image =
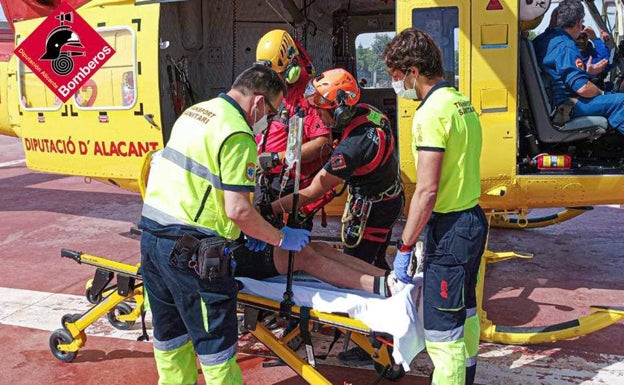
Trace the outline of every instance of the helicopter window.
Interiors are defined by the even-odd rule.
[[[440,48],[442,52],[444,69],[445,69],[445,79],[455,86],[458,90],[459,84],[459,45],[459,13],[457,7],[438,7],[440,8],[414,9],[412,13],[413,27],[424,31],[431,35],[431,36]]]
[[[385,63],[381,59],[383,51],[387,45],[396,34],[393,30],[388,32],[374,33],[363,33],[358,35],[355,40],[356,52],[357,74],[357,78],[362,88],[391,88],[391,79],[387,71]]]
[[[100,110],[131,109],[135,104],[137,99],[136,76],[136,39],[133,29],[126,27],[107,27],[96,29],[103,39],[115,50],[115,54],[74,94],[74,102],[79,109],[90,110]]]
[[[51,111],[58,110],[61,105],[61,101],[41,80],[37,75],[20,60],[19,61],[18,71],[19,81],[19,97],[22,108],[27,111]]]

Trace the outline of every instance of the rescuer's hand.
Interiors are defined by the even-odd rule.
[[[281,242],[278,246],[279,247],[286,250],[299,251],[308,244],[310,240],[310,236],[311,232],[305,229],[297,229],[286,226],[281,229],[284,236]]]
[[[414,252],[412,247],[407,251],[403,251],[397,250],[393,264],[394,273],[397,279],[404,283],[411,283],[414,272],[414,268],[410,269],[410,265],[412,260],[413,254]]]
[[[585,26],[582,32],[584,32],[588,35],[589,39],[594,40],[597,38],[596,32],[594,30],[591,26]]]
[[[252,251],[256,252],[260,252],[266,249],[267,243],[265,242],[246,235],[247,240],[246,245],[247,248]]]
[[[260,168],[264,171],[268,171],[272,169],[281,163],[279,154],[274,152],[262,152],[258,157],[257,162]]]

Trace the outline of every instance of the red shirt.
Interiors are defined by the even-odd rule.
[[[290,84],[283,102],[288,114],[287,118],[276,115],[268,125],[266,143],[261,149],[262,133],[258,134],[255,139],[258,146],[258,152],[282,152],[286,150],[288,134],[288,119],[294,115],[297,108],[303,110],[305,115],[304,120],[304,129],[301,143],[305,143],[317,137],[331,135],[331,130],[320,119],[313,109],[304,98],[303,94],[309,79],[309,77],[304,69],[295,84]],[[328,157],[322,159],[319,157],[318,159],[301,165],[301,178],[302,180],[321,169]],[[279,166],[271,170],[271,173],[280,173],[283,167]]]

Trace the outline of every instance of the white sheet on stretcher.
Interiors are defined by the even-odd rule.
[[[422,275],[414,277],[413,284],[408,285],[399,293],[387,298],[361,291],[339,288],[320,281],[313,277],[306,275],[295,275],[293,282],[294,303],[299,306],[307,306],[319,311],[329,313],[347,313],[350,317],[361,321],[374,331],[387,333],[393,336],[394,346],[392,356],[395,363],[402,364],[405,370],[409,372],[409,365],[418,353],[424,349],[425,343],[421,309]],[[245,285],[241,292],[278,301],[282,300],[285,288],[286,276],[280,276],[261,281],[247,278],[236,277]]]

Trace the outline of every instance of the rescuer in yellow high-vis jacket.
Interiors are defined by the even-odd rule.
[[[234,269],[225,241],[237,239],[242,231],[248,236],[284,249],[299,251],[309,242],[309,231],[285,227],[278,231],[262,218],[250,202],[250,193],[254,190],[257,150],[250,125],[266,120],[267,115],[275,113],[286,89],[276,73],[265,66],[255,66],[239,74],[230,91],[215,98],[189,107],[174,124],[169,142],[160,154],[153,159],[139,227],[143,230],[141,241],[141,272],[153,315],[154,349],[160,384],[195,384],[198,378],[196,360],[197,354],[207,384],[242,385],[241,371],[236,362],[237,337],[236,299],[238,289],[233,277]],[[198,263],[208,244],[225,245],[209,255],[225,262],[202,278]]]
[[[441,51],[430,36],[420,30],[408,28],[395,37],[386,47],[383,56],[393,81],[393,87],[399,97],[422,100],[415,114],[412,129],[412,150],[417,161],[417,183],[393,265],[395,276],[403,282],[410,282],[414,272],[409,267],[414,258],[413,248],[423,229],[425,242],[424,263],[423,316],[427,351],[434,365],[431,383],[437,385],[454,385],[473,384],[479,343],[479,323],[476,310],[476,285],[481,256],[485,248],[488,224],[484,213],[477,203],[481,192],[479,171],[482,136],[481,127],[478,116],[468,98],[460,93],[445,80]]]

